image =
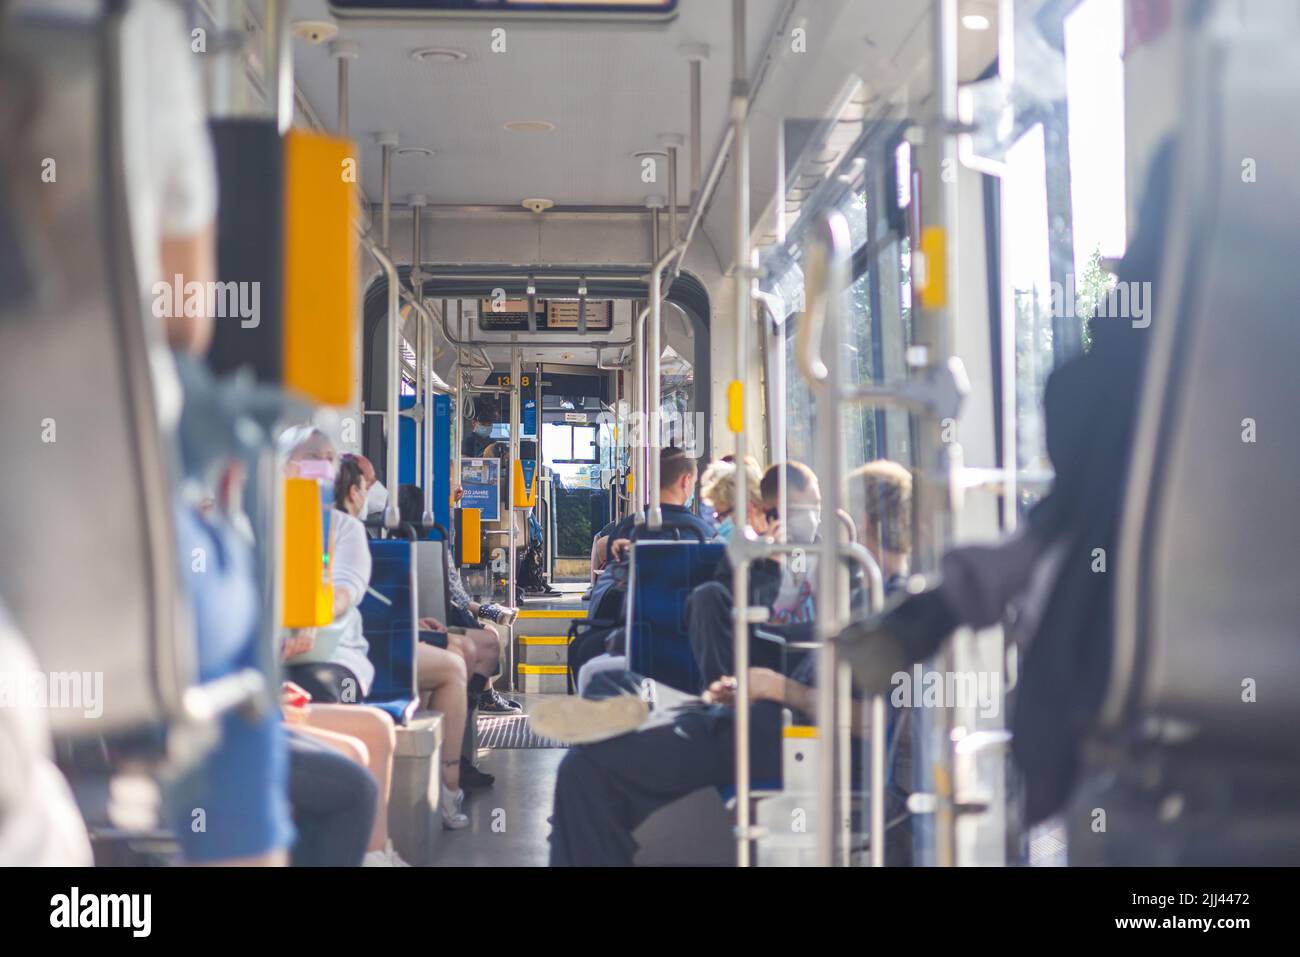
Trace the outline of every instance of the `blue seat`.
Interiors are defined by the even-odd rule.
[[[401,540],[370,540],[369,545],[372,558],[370,589],[360,606],[364,635],[369,645],[369,657],[375,668],[375,676],[366,703],[387,711],[400,726],[406,724],[419,705],[416,665],[416,647],[417,641],[415,544]]]
[[[693,692],[700,690],[702,681],[689,640],[685,605],[690,592],[699,585],[712,579],[718,562],[723,560],[725,546],[721,543],[704,543],[685,541],[639,541],[632,545],[626,612],[628,667],[632,671],[682,691]]]

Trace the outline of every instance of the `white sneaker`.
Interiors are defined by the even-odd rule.
[[[442,784],[440,804],[440,809],[444,830],[460,830],[469,826],[469,817],[463,811],[464,791],[459,789],[454,792]]]
[[[386,845],[386,852],[391,862],[390,866],[397,867],[412,867],[412,865],[399,856],[390,838]]]
[[[596,700],[567,696],[547,697],[530,708],[529,719],[532,730],[541,737],[560,742],[575,744],[596,742],[619,736],[635,730],[645,722],[649,715],[649,705],[637,695],[623,694],[614,697]]]
[[[384,849],[369,852],[363,857],[362,867],[412,867],[409,863],[405,862],[396,851],[390,839]]]

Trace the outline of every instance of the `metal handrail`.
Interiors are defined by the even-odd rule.
[[[653,420],[658,421],[658,389],[661,376],[661,358],[662,306],[664,301],[663,278],[666,268],[681,246],[680,242],[668,250],[654,265],[649,276],[650,305],[649,310],[650,322],[648,352],[644,359],[647,370],[643,392],[647,406],[653,401],[654,411]],[[651,439],[658,440],[658,436],[642,435],[648,466],[646,472],[645,495],[649,503],[646,515],[646,526],[652,530],[662,529],[662,517],[660,479],[660,457],[649,452]],[[649,429],[651,410],[647,407],[645,428]]]
[[[400,334],[399,325],[399,288],[397,267],[386,251],[367,234],[360,237],[363,245],[384,271],[387,278],[387,331],[388,337],[387,362],[388,408],[385,414],[387,433],[386,460],[386,475],[390,490],[384,512],[384,526],[394,530],[399,526],[400,518],[396,502],[397,479],[399,466],[398,452],[400,384],[398,339]]]

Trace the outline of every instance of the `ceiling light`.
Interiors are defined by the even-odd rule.
[[[442,64],[464,62],[468,56],[464,51],[450,48],[430,47],[413,50],[410,55],[413,60],[420,63]]]
[[[553,207],[554,203],[552,200],[544,198],[529,198],[522,201],[521,205],[530,210],[534,213],[539,214]],[[530,295],[535,291],[535,286],[533,286]],[[530,286],[532,286],[532,282],[530,278]]]
[[[984,31],[990,28],[990,21],[986,16],[979,14],[966,14],[961,17],[962,25],[967,29],[974,31]]]
[[[435,155],[434,150],[424,147],[415,147],[410,146],[406,147],[400,147],[395,149],[395,154],[399,156],[431,157]]]
[[[307,42],[316,45],[329,41],[336,37],[339,31],[337,25],[331,22],[323,21],[299,20],[292,22],[291,29],[294,36]]]
[[[539,132],[547,132],[555,129],[555,125],[549,122],[540,120],[519,120],[508,122],[504,124],[504,129],[514,132],[524,132],[528,133]]]

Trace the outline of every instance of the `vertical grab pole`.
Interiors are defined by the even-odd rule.
[[[848,283],[847,252],[849,245],[847,224],[842,214],[833,211],[817,219],[806,256],[809,294],[808,309],[799,330],[799,357],[801,369],[816,396],[818,422],[815,472],[823,477],[821,537],[817,575],[817,611],[814,633],[819,644],[817,710],[819,738],[818,825],[818,863],[828,867],[836,861],[837,807],[837,709],[838,668],[836,651],[831,639],[847,620],[847,588],[840,562],[840,479],[843,471],[842,434],[840,419],[842,363],[840,338],[841,296]],[[829,348],[823,348],[829,331]]]
[[[657,453],[661,439],[659,424],[660,366],[661,344],[662,295],[659,265],[657,262],[650,281],[650,322],[646,357],[648,369],[643,389],[647,410],[645,429],[647,471],[646,494],[649,502],[646,521],[647,527],[656,530],[662,528],[662,515],[660,487],[660,457]]]
[[[520,446],[519,439],[521,415],[520,382],[522,365],[520,349],[514,345],[511,349],[510,384],[510,419],[508,500],[509,558],[508,578],[509,586],[509,606],[516,605],[517,583],[516,579],[517,547],[515,500],[516,493],[515,476]],[[508,644],[508,662],[513,660],[513,639]],[[509,679],[513,682],[515,678],[513,671]]]
[[[422,428],[420,480],[423,494],[423,512],[420,522],[427,527],[433,525],[433,436],[434,428],[433,403],[434,399],[432,366],[433,354],[433,326],[432,315],[424,306],[422,212],[426,203],[423,194],[411,198],[413,229],[413,243],[411,279],[415,298],[425,319],[421,348],[422,367],[421,372],[423,397],[421,424]]]
[[[464,420],[464,376],[462,347],[456,346],[456,359],[453,368],[453,389],[455,410],[451,418],[453,445],[453,462],[452,481],[455,486],[460,485],[460,477]],[[442,319],[445,324],[449,303],[447,298],[440,301]],[[458,316],[457,339],[463,339],[463,320]]]
[[[396,529],[401,521],[398,508],[400,427],[399,422],[400,384],[400,351],[399,278],[394,265],[388,279],[387,298],[387,351],[386,362],[388,394],[385,478],[389,488],[388,500],[384,512],[384,525],[389,529]],[[394,135],[386,135],[382,138],[382,197],[381,242],[384,255],[392,262],[390,253],[391,161],[396,139]]]
[[[735,509],[742,522],[736,533],[747,540],[751,534],[748,524],[748,471],[745,461],[747,446],[744,417],[743,380],[747,370],[749,327],[752,306],[749,287],[750,243],[748,101],[746,41],[746,12],[744,0],[733,0],[733,78],[731,94],[731,122],[734,130],[733,157],[735,177],[734,234],[735,251],[733,271],[735,304],[736,368],[730,396],[739,408],[728,408],[728,421],[735,437]],[[749,560],[736,561],[733,573],[733,652],[737,682],[735,770],[738,866],[748,867],[752,860],[750,750],[751,733],[748,624],[749,614]]]
[[[420,212],[419,203],[423,197],[412,196],[408,202],[411,207],[412,238],[408,279],[412,292],[411,316],[415,320],[414,365],[414,400],[411,409],[415,434],[413,463],[413,483],[420,485],[424,472],[423,465],[424,459],[422,422],[426,405],[428,401],[425,391],[425,352],[426,324],[419,282],[419,264],[421,257]]]
[[[633,475],[633,494],[630,504],[633,508],[635,525],[641,525],[645,523],[646,511],[644,506],[647,480],[646,435],[644,386],[646,378],[645,359],[645,322],[650,310],[648,306],[641,308],[637,319],[632,374],[634,379],[632,392],[633,400],[633,421],[636,427],[628,433],[629,444],[635,439],[637,445],[632,448],[631,462]]]
[[[282,134],[286,133],[292,125],[294,112],[292,58],[292,39],[288,29],[288,11],[289,3],[285,0],[265,0],[263,31],[263,75],[267,96],[271,103],[271,112],[276,121],[278,131]]]
[[[949,131],[958,118],[958,13],[956,0],[934,0],[932,11],[934,84],[941,169],[960,170],[955,136]],[[928,325],[931,362],[946,362],[953,350],[952,319],[959,281],[956,252],[959,214],[959,176],[950,183],[936,183],[938,198],[938,222],[947,238],[943,246],[945,260],[940,266],[946,277],[946,299],[920,318]],[[939,866],[956,866],[954,770],[951,747],[954,713],[951,708],[942,710],[939,750],[936,754],[935,791],[938,801],[935,817],[935,860]],[[932,481],[930,496],[932,517],[925,546],[923,573],[934,570],[952,529],[952,504],[947,488],[935,489]],[[939,421],[926,423],[922,431],[923,468],[951,474],[952,456],[959,448],[942,440]],[[943,653],[939,669],[950,673],[955,666],[951,645]],[[934,265],[927,263],[927,274],[934,275]],[[1014,417],[1014,405],[1009,412]]]

